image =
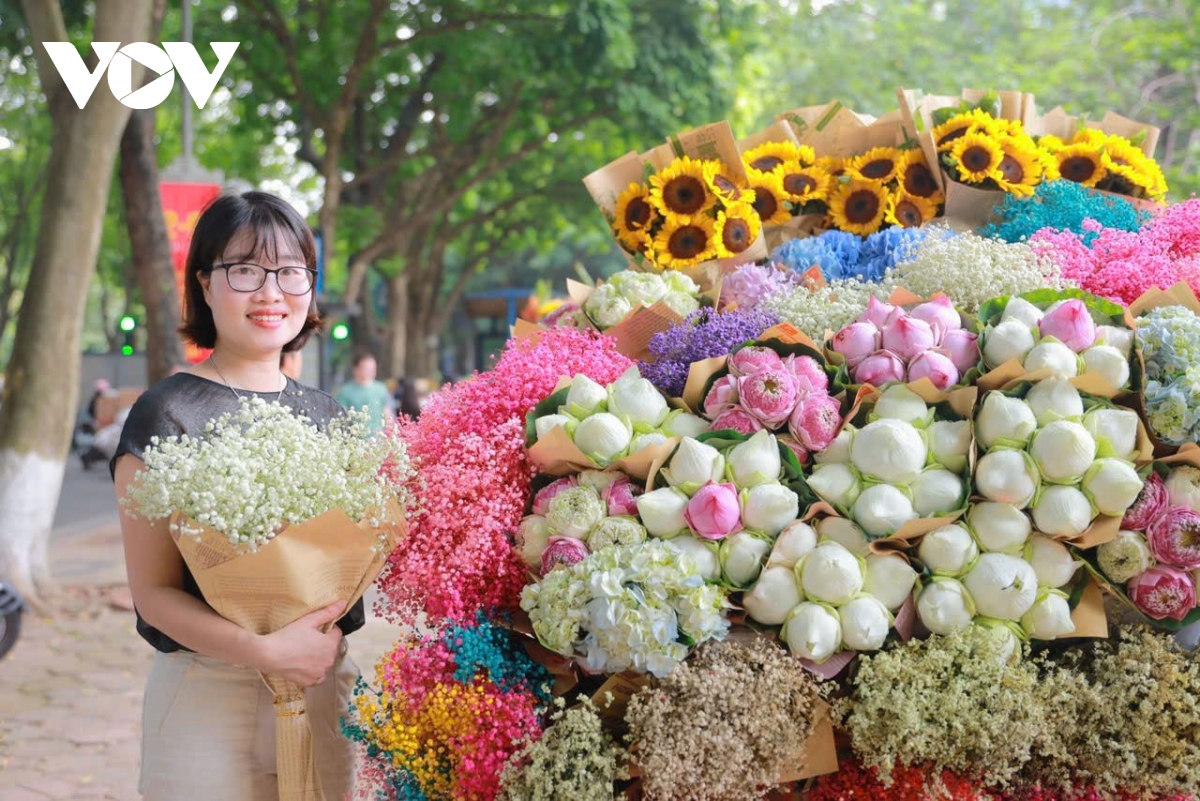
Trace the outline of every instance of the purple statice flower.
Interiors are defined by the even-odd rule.
[[[720,300],[722,308],[730,306],[743,311],[752,309],[780,292],[790,291],[801,284],[801,276],[792,270],[781,269],[772,264],[760,265],[751,263],[741,266],[725,277],[722,283]]]
[[[765,310],[733,311],[719,312],[709,308],[702,308],[686,316],[684,321],[653,336],[648,344],[654,359],[639,364],[640,373],[669,397],[681,397],[686,383],[690,364],[695,361],[728,354],[736,346],[755,339],[779,320],[774,314]]]

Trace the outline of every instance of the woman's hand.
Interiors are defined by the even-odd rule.
[[[323,627],[336,621],[345,612],[345,605],[339,601],[304,616],[276,632],[262,637],[259,642],[260,659],[255,667],[265,674],[286,679],[306,688],[323,682],[337,657],[342,634],[338,626],[330,626],[329,632],[321,632]]]

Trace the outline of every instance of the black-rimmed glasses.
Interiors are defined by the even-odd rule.
[[[228,283],[231,289],[240,292],[253,292],[258,290],[265,284],[268,274],[274,274],[279,288],[283,293],[296,296],[304,295],[312,290],[316,277],[316,271],[307,267],[295,266],[288,266],[272,269],[251,263],[226,263],[214,265],[214,269],[226,269]]]

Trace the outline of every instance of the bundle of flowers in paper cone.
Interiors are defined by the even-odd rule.
[[[1067,139],[1049,135],[1038,137],[1038,146],[1052,156],[1055,170],[1061,178],[1088,187],[1136,198],[1147,198],[1161,202],[1169,189],[1161,168],[1154,158],[1145,153],[1140,145],[1123,136],[1109,134],[1095,128],[1086,127],[1080,129]]]
[[[1075,291],[1067,290],[1062,292],[1040,291],[991,301],[980,309],[980,319],[985,326],[981,335],[983,364],[989,370],[1016,367],[1030,374],[1045,370],[1064,379],[1092,374],[1103,380],[1111,394],[1132,387],[1135,376],[1131,369],[1135,334],[1124,323],[1124,309],[1100,298]]]
[[[661,302],[682,318],[700,308],[700,287],[689,276],[675,271],[662,274],[625,270],[615,274],[591,291],[582,305],[583,310],[591,321],[602,331],[620,323],[636,310],[649,307]]]
[[[827,342],[827,348],[844,360],[850,383],[882,386],[891,382],[912,382],[926,377],[941,391],[957,384],[975,368],[979,360],[977,334],[963,326],[963,318],[948,297],[940,295],[931,300],[917,305],[911,311],[871,298],[867,308],[856,321],[842,328]]]
[[[761,233],[762,221],[755,207],[756,195],[740,183],[718,160],[696,160],[682,155],[650,177],[648,183],[631,183],[617,199],[611,226],[619,242],[631,254],[642,257],[648,266],[656,270],[683,270],[710,260],[736,257],[751,248]]]
[[[1200,379],[1195,372],[1200,356],[1200,318],[1190,309],[1183,306],[1168,306],[1155,309],[1138,319],[1137,340],[1141,346],[1146,368],[1145,405],[1149,424],[1157,437],[1167,443],[1174,445],[1197,441],[1200,436]]]
[[[1042,182],[1059,178],[1058,167],[1050,152],[1039,145],[1018,120],[998,119],[981,107],[959,107],[938,109],[932,116],[936,126],[930,131],[942,165],[951,180],[984,189],[992,189],[1024,196],[1032,195],[1036,186]]]

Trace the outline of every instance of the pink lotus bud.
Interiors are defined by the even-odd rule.
[[[1196,588],[1190,574],[1171,566],[1159,565],[1149,569],[1130,580],[1126,587],[1128,595],[1138,609],[1153,619],[1160,620],[1167,618],[1183,620],[1192,609],[1196,607]]]
[[[905,363],[894,353],[882,348],[864,359],[853,371],[854,378],[857,382],[879,387],[889,382],[898,381],[903,381],[906,373]]]
[[[920,354],[912,360],[908,367],[907,380],[911,382],[928,377],[938,390],[945,390],[958,382],[959,378],[959,371],[949,357],[935,350],[929,350]]]
[[[814,452],[820,452],[826,449],[835,438],[841,423],[840,402],[827,394],[814,393],[809,395],[798,404],[789,419],[789,432],[807,449]]]
[[[732,483],[723,483],[719,484],[711,482],[699,490],[689,501],[684,514],[686,522],[695,534],[703,539],[718,540],[742,530],[739,496],[736,486]]]
[[[782,434],[784,435],[777,435],[777,441],[781,444],[785,445],[797,458],[801,466],[807,465],[809,457],[809,452],[804,446],[790,435]]]
[[[782,360],[774,350],[763,346],[747,346],[730,355],[728,362],[730,372],[736,377],[751,375],[763,370],[783,370]]]
[[[773,429],[782,425],[788,418],[795,406],[799,397],[799,387],[796,377],[784,370],[764,370],[738,378],[738,392],[742,408],[759,419],[766,428]]]
[[[1085,304],[1079,299],[1069,299],[1044,315],[1039,323],[1039,330],[1042,336],[1052,336],[1077,353],[1081,352],[1093,345],[1096,338],[1096,326]]]
[[[899,307],[882,302],[873,296],[869,299],[867,309],[857,318],[857,322],[870,322],[878,329],[882,330],[883,326],[903,312]]]
[[[980,353],[978,345],[978,335],[962,328],[952,328],[945,333],[939,346],[949,357],[961,376],[977,365],[980,358]]]
[[[851,368],[855,367],[864,359],[880,347],[880,331],[870,322],[853,322],[836,333],[832,339],[831,348],[844,357]]]
[[[828,378],[821,363],[812,357],[805,355],[793,355],[788,356],[784,361],[784,369],[797,379],[801,395],[810,392],[826,392],[828,388]]]
[[[1145,482],[1138,498],[1126,511],[1121,524],[1121,528],[1134,531],[1145,532],[1152,522],[1156,520],[1169,505],[1169,500],[1167,488],[1161,477],[1157,473],[1151,472]]]
[[[710,427],[711,431],[728,430],[733,430],[746,435],[751,435],[764,428],[762,423],[755,417],[737,405],[729,408],[714,419]]]
[[[609,517],[622,515],[633,516],[637,515],[636,499],[643,491],[641,487],[635,484],[628,478],[621,478],[607,486],[602,492],[601,496],[607,507]]]
[[[585,543],[581,540],[568,537],[550,537],[542,554],[541,571],[544,576],[559,565],[569,566],[581,561],[590,554]]]
[[[930,301],[917,306],[908,314],[912,317],[925,321],[936,331],[940,331],[943,335],[947,332],[961,327],[961,319],[951,300],[946,296],[940,294]]]
[[[535,496],[533,502],[533,514],[544,516],[548,514],[551,500],[559,493],[577,486],[578,481],[575,475],[563,478],[557,479],[539,491]]]
[[[1150,523],[1146,530],[1147,541],[1152,554],[1159,562],[1188,570],[1200,569],[1200,515],[1187,507],[1171,506]]]
[[[908,362],[924,351],[935,346],[935,337],[930,323],[908,316],[898,316],[882,328],[881,343],[882,347],[895,353],[904,361]]]
[[[703,402],[705,416],[710,419],[714,419],[722,413],[737,403],[738,399],[736,376],[729,374],[717,379],[713,384]]]

